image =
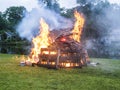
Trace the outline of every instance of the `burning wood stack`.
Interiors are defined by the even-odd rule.
[[[56,38],[53,31],[49,32],[49,28],[48,26],[42,18],[40,22],[41,27],[40,30],[41,30],[40,35],[39,35],[32,40],[34,46],[31,50],[30,57],[29,55],[27,62],[26,60],[26,65],[28,65],[31,61],[32,65],[44,66],[49,68],[53,68],[70,67],[79,67],[86,66],[89,61],[89,57],[87,51],[83,46],[81,43],[81,37],[83,26],[85,21],[82,15],[75,11],[74,15],[76,19],[76,21],[73,30],[65,32],[62,32],[59,36],[58,34]]]

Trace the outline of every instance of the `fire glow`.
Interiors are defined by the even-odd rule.
[[[27,60],[26,59],[26,63],[32,62],[30,63],[35,63],[39,62],[39,56],[40,54],[53,55],[58,55],[56,51],[45,51],[41,52],[41,49],[45,48],[49,48],[47,47],[52,43],[51,40],[52,40],[49,35],[50,33],[48,24],[41,18],[40,23],[40,34],[34,38],[32,39],[33,47],[31,50],[30,54]],[[73,32],[72,37],[75,41],[80,42],[82,31],[85,20],[84,20],[83,16],[76,11],[75,10],[74,14],[76,21],[74,25],[74,27],[72,31],[71,30],[72,34]],[[74,66],[74,63],[65,62],[67,63],[61,63],[61,65],[63,64],[64,67],[67,67],[78,66],[77,62]],[[61,40],[63,42],[67,41],[65,40],[67,39],[63,37]],[[51,63],[51,65],[55,65],[57,63],[53,62],[50,62],[49,64]],[[47,63],[46,61],[42,61],[41,64],[47,64]]]
[[[76,19],[76,21],[74,25],[74,29],[72,31],[73,35],[73,39],[76,41],[80,42],[81,37],[82,33],[82,31],[85,20],[82,15],[83,14],[79,14],[76,10],[74,13],[74,15]]]
[[[40,54],[41,47],[42,48],[47,48],[48,47],[50,43],[49,44],[50,41],[48,37],[49,33],[49,27],[46,22],[42,19],[40,21],[40,27],[41,25],[40,31],[41,31],[39,35],[37,37],[33,38],[33,40],[32,41],[34,46],[32,51],[35,56],[39,56],[37,55]]]
[[[36,63],[40,60],[35,60],[38,59],[39,59],[38,56],[41,52],[40,53],[42,47],[43,48],[47,48],[49,46],[50,42],[48,35],[49,35],[49,27],[47,23],[41,18],[40,23],[40,27],[41,25],[40,29],[40,33],[37,37],[33,38],[32,42],[34,47],[31,49],[30,58],[29,56],[27,61],[30,61]],[[50,53],[46,51],[46,52],[43,53],[48,54]]]

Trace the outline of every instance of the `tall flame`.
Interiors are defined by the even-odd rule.
[[[72,31],[73,35],[73,39],[76,41],[80,42],[82,31],[85,20],[83,16],[81,15],[83,14],[79,14],[76,10],[74,13],[74,17],[76,18],[76,23],[75,21],[74,27]]]
[[[49,27],[45,21],[41,18],[40,23],[40,27],[41,25],[40,29],[40,33],[37,37],[33,38],[32,42],[34,46],[31,50],[31,59],[33,60],[38,59],[38,55],[40,54],[41,48],[47,48],[49,46],[50,42],[49,37],[48,39],[49,31]],[[31,61],[31,60],[30,59],[30,61]]]
[[[42,19],[40,21],[40,27],[41,25],[40,30],[40,34],[34,38],[32,40],[33,46],[34,46],[31,50],[30,56],[28,58],[27,62],[29,63],[30,62],[37,63],[39,61],[39,57],[38,56],[41,52],[41,48],[48,48],[49,44],[50,46],[51,40],[49,36],[50,32],[49,31],[49,27],[47,23]],[[82,31],[85,20],[84,20],[83,16],[76,11],[75,11],[74,15],[76,19],[76,21],[74,25],[74,27],[72,31],[73,35],[73,39],[76,41],[80,42]],[[51,52],[51,54],[57,54],[55,52]],[[68,64],[70,63],[66,64],[67,68],[70,64]],[[43,53],[47,53],[49,52],[45,52]]]

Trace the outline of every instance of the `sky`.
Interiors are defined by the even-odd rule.
[[[37,0],[0,0],[0,11],[4,12],[5,10],[11,6],[23,6],[29,11],[33,10],[31,9],[34,8],[38,7]],[[76,6],[76,2],[75,1],[77,0],[59,0],[60,6],[62,7],[71,8]],[[111,4],[112,3],[116,3],[120,4],[120,0],[109,0]]]
[[[37,0],[0,0],[0,11],[2,11],[2,12],[6,10],[6,8],[9,8],[11,6],[23,6],[28,10],[30,11],[31,9],[37,7]],[[31,4],[31,2],[32,2],[32,3]]]

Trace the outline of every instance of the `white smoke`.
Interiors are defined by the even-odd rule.
[[[110,2],[109,5],[107,2],[106,7],[108,8],[102,9],[100,10],[103,10],[99,12],[103,12],[99,14],[99,17],[97,17],[97,21],[98,27],[96,28],[100,28],[97,30],[99,30],[98,32],[103,36],[99,39],[93,40],[95,39],[90,39],[86,41],[86,46],[87,44],[86,48],[89,49],[95,50],[96,52],[101,53],[101,56],[104,55],[112,57],[120,58],[120,47],[119,49],[120,45],[120,4],[119,6],[120,0],[119,2],[116,0],[115,2],[115,0],[112,2],[109,1],[111,0],[107,0]],[[94,12],[97,7],[93,6],[91,9],[92,12]],[[97,4],[98,3],[99,5],[100,6],[97,8],[102,7],[101,5],[103,4],[100,4],[97,1],[96,6]],[[110,7],[107,7],[107,3],[109,6]],[[103,0],[101,0],[105,2],[107,1]],[[87,0],[89,1],[91,0]]]
[[[77,5],[76,0],[60,0],[58,1],[60,5],[60,7],[68,8],[72,8],[77,6],[78,4]]]
[[[114,56],[114,55],[118,57],[120,57],[120,47],[119,49],[120,45],[120,16],[119,18],[120,12],[120,5],[119,8],[115,6],[114,5],[114,9],[112,10],[110,10],[106,11],[106,14],[110,22],[110,29],[109,30],[107,39],[109,43],[108,44],[108,49],[110,53],[110,55]]]
[[[38,34],[39,30],[39,29],[40,25],[39,27],[40,18],[46,19],[45,20],[48,25],[49,25],[50,29],[51,30],[55,29],[57,30],[65,28],[71,28],[72,26],[72,22],[69,20],[61,16],[53,11],[50,10],[44,7],[44,4],[40,4],[42,5],[38,5],[38,7],[33,9],[32,11],[28,12],[25,16],[25,17],[22,21],[18,26],[17,30],[19,34],[22,38],[26,38],[27,40],[31,40],[34,36]]]
[[[107,0],[111,3],[116,4],[120,4],[120,0]]]

